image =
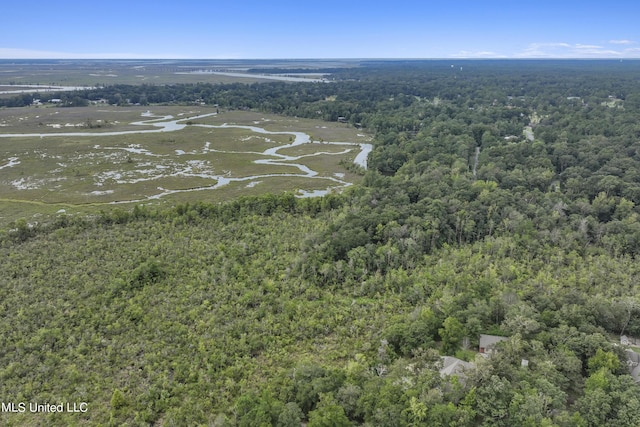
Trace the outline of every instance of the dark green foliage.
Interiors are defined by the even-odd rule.
[[[165,273],[163,269],[159,263],[153,258],[148,260],[141,263],[133,272],[133,277],[131,282],[133,287],[140,287],[148,284],[152,284],[157,282],[163,277]]]
[[[240,427],[268,427],[276,424],[281,417],[284,405],[280,402],[273,398],[269,392],[263,392],[260,396],[252,393],[241,396],[237,401],[235,410],[237,419],[237,425]],[[292,415],[285,415],[285,420],[295,414],[290,407],[287,413]]]
[[[348,418],[345,416],[344,408],[337,403],[331,394],[322,394],[317,408],[309,413],[309,422],[307,425],[310,427],[348,427],[352,425]]]
[[[294,402],[288,402],[281,411],[276,424],[277,427],[296,427],[300,426],[303,418],[304,418],[304,414],[298,405]]]
[[[295,401],[306,414],[314,409],[323,393],[337,392],[344,381],[344,373],[340,371],[328,371],[322,367],[307,365],[303,365],[293,370]]]

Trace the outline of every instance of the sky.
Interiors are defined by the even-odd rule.
[[[24,0],[4,2],[0,9],[3,18],[0,27],[0,58],[13,59],[23,58],[134,59],[159,58],[184,59],[365,58],[640,58],[640,0],[535,0],[392,0],[297,1],[285,0],[194,0],[172,1],[148,0],[112,0],[100,2],[89,0]]]

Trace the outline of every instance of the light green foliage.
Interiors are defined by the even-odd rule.
[[[588,393],[598,389],[606,391],[610,388],[610,384],[612,375],[610,371],[605,367],[601,367],[590,375],[585,382],[585,389]]]
[[[588,367],[591,372],[596,372],[605,369],[611,372],[616,372],[620,365],[620,361],[616,355],[612,352],[608,351],[598,348],[595,355],[588,360]]]
[[[115,389],[112,395],[111,400],[111,407],[116,410],[124,406],[126,402],[123,394],[119,389]]]

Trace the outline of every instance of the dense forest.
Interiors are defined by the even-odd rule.
[[[1,274],[0,394],[6,402],[88,402],[88,412],[39,414],[2,412],[0,418],[5,425],[101,425],[338,426],[640,426],[640,389],[632,374],[640,348],[621,345],[620,336],[640,337],[639,263],[640,241],[640,61],[384,61],[333,71],[330,83],[289,83],[108,86],[89,91],[55,95],[71,105],[105,99],[112,104],[205,102],[226,109],[252,109],[331,121],[342,120],[374,132],[375,140],[363,184],[322,198],[299,199],[290,194],[274,194],[218,204],[208,201],[165,208],[116,209],[85,218],[62,215],[34,226],[21,219],[0,232]],[[489,358],[477,354],[481,333],[503,337]],[[446,374],[443,355],[472,363],[463,371]],[[22,96],[2,100],[5,106],[21,103]]]

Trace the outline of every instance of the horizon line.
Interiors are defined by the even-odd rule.
[[[461,56],[459,57],[259,57],[252,57],[242,58],[238,57],[218,58],[194,57],[141,57],[137,58],[125,57],[95,57],[91,58],[83,57],[34,57],[30,58],[12,57],[0,58],[0,61],[15,60],[23,61],[26,60],[60,60],[89,61],[93,60],[108,61],[146,61],[155,60],[188,61],[195,60],[218,61],[257,61],[274,60],[305,61],[314,60],[329,61],[333,60],[354,61],[386,60],[391,61],[411,60],[419,61],[436,60],[440,61],[451,60],[532,60],[607,60],[611,61],[634,60],[640,60],[640,57],[564,57],[560,56],[556,57],[505,57],[501,56],[493,57],[489,56],[485,57],[476,57],[472,56],[468,57]]]

